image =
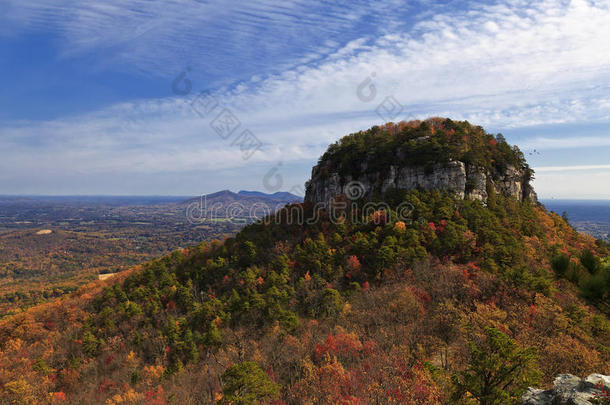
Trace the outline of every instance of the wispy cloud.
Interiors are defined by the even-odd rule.
[[[253,74],[268,74],[301,64],[319,61],[359,35],[363,29],[376,36],[394,19],[398,21],[398,11],[412,8],[403,4],[399,10],[394,0],[372,3],[364,1],[349,1],[329,2],[318,0],[292,0],[281,2],[266,0],[251,2],[216,0],[205,1],[189,0],[135,0],[128,3],[118,0],[91,1],[63,0],[8,0],[3,6],[4,16],[0,18],[0,35],[11,36],[30,31],[50,31],[56,33],[64,58],[93,51],[105,53],[104,66],[138,71],[155,76],[168,76],[189,64],[198,72],[205,72],[205,78],[213,77],[217,82],[229,68],[234,74],[233,80],[246,78]]]
[[[11,2],[8,15],[13,26],[34,27],[54,23],[62,33],[68,50],[78,52],[101,47],[117,47],[112,55],[141,69],[177,73],[183,68],[181,55],[192,60],[194,76],[198,65],[212,64],[218,73],[228,66],[220,53],[206,54],[205,42],[219,41],[224,54],[237,53],[242,56],[229,61],[253,62],[250,71],[260,71],[262,75],[215,93],[264,143],[263,150],[246,163],[230,144],[214,134],[207,122],[193,114],[183,100],[174,98],[123,103],[94,113],[40,123],[6,123],[1,141],[2,169],[33,170],[138,173],[164,173],[244,167],[248,165],[310,160],[312,164],[327,145],[345,134],[383,122],[374,111],[386,96],[393,96],[405,108],[394,119],[423,118],[434,114],[507,129],[530,125],[610,121],[610,11],[610,2],[544,0],[540,1],[512,0],[491,5],[469,4],[468,8],[420,15],[409,28],[390,15],[400,13],[393,2],[340,4],[327,8],[320,2],[293,1],[278,8],[273,2],[247,6],[219,2],[170,2],[136,3],[126,8],[118,2],[63,3]],[[607,137],[564,138],[538,137],[525,142],[525,148],[610,145]],[[358,86],[368,77],[377,93],[369,103],[356,96]],[[388,29],[360,32],[355,28],[370,16],[375,24],[387,17]],[[289,58],[274,58],[284,50],[284,42],[292,51]],[[338,40],[349,27],[351,40]],[[193,79],[194,88],[209,86]],[[270,60],[278,66],[265,69]],[[58,16],[70,9],[64,20]],[[550,181],[550,176],[536,182]]]

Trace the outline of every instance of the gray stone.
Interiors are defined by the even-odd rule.
[[[591,374],[582,380],[580,390],[586,390],[597,389],[597,386],[600,385],[605,387],[610,391],[610,376],[606,376],[601,374]]]
[[[467,172],[468,182],[471,186],[470,190],[465,190],[468,197],[472,199],[476,199],[486,203],[488,197],[487,190],[487,177],[486,173],[482,170],[478,168],[470,166]]]
[[[312,170],[312,179],[308,184],[305,200],[309,202],[329,204],[333,199],[345,193],[345,187],[352,182],[356,182],[364,189],[363,197],[370,197],[377,191],[384,193],[395,188],[410,190],[418,188],[426,190],[440,190],[453,192],[458,198],[466,198],[479,200],[486,204],[488,196],[488,186],[492,186],[496,193],[521,200],[530,199],[536,202],[536,195],[531,186],[524,170],[509,165],[504,173],[493,176],[484,169],[467,165],[460,161],[450,161],[445,163],[438,163],[428,167],[411,165],[398,166],[392,165],[386,173],[366,172],[368,166],[367,162],[361,162],[361,173],[366,173],[354,178],[348,176],[342,179],[337,172],[329,172],[329,168],[323,162],[315,166]]]
[[[570,374],[560,374],[553,380],[554,386],[553,390],[555,395],[566,393],[570,393],[576,390],[582,380],[578,377]]]
[[[552,405],[553,394],[551,390],[546,391],[541,389],[536,389],[529,387],[522,397],[522,405]]]
[[[610,376],[598,374],[592,374],[582,380],[578,377],[570,374],[561,374],[555,378],[553,389],[545,391],[538,389],[530,388],[522,395],[522,405],[591,405],[590,400],[594,398],[600,391],[596,385],[599,384],[606,386],[610,386]]]

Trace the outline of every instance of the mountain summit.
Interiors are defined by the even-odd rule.
[[[423,121],[414,121],[378,126],[346,136],[329,148],[312,171],[312,178],[307,185],[306,202],[327,203],[346,192],[346,186],[356,183],[364,197],[379,195],[395,189],[411,190],[416,189],[449,191],[461,198],[477,199],[486,202],[491,188],[497,193],[522,200],[529,199],[536,201],[536,195],[530,183],[533,173],[519,149],[509,145],[501,134],[494,136],[485,132],[481,127],[472,125],[466,121],[461,122],[440,118],[433,118]]]

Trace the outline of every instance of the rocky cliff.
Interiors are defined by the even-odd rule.
[[[522,398],[522,405],[591,405],[596,399],[601,399],[610,392],[610,376],[598,374],[592,374],[582,380],[578,377],[570,374],[563,374],[556,377],[554,381],[554,387],[548,390],[529,388]],[[606,403],[599,401],[600,404]]]
[[[329,172],[329,166],[323,162],[315,166],[312,171],[312,179],[308,184],[305,200],[314,203],[329,203],[333,199],[343,194],[349,195],[354,193],[370,198],[377,192],[382,194],[393,189],[404,189],[445,190],[453,193],[460,198],[477,199],[486,203],[488,196],[488,187],[492,187],[495,192],[521,200],[530,199],[536,201],[536,195],[529,181],[529,175],[524,168],[517,168],[509,164],[503,172],[492,174],[489,170],[459,161],[452,160],[445,163],[437,163],[428,166],[418,165],[410,165],[408,161],[401,165],[389,165],[387,171],[375,171],[371,172],[366,170],[366,162],[362,164],[362,172],[357,176],[349,175],[342,176],[337,172]],[[362,189],[354,191],[354,187]]]

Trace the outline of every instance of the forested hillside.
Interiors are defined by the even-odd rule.
[[[223,404],[360,404],[517,403],[528,385],[547,386],[558,373],[610,373],[610,276],[609,245],[575,231],[565,220],[530,199],[521,201],[489,190],[486,202],[459,198],[450,192],[394,189],[374,197],[390,208],[368,212],[362,199],[333,212],[314,210],[314,203],[291,204],[278,214],[247,227],[222,243],[203,243],[137,267],[118,280],[92,283],[67,297],[0,321],[0,396],[10,404],[68,403],[145,404]],[[463,148],[474,150],[473,160],[493,157],[525,165],[517,149],[508,147],[497,153],[498,142],[479,142],[474,149],[465,138]],[[452,129],[443,120],[418,123],[417,132],[434,140],[450,139]],[[335,167],[349,167],[361,152],[345,152],[333,146],[326,156],[343,160]],[[383,149],[392,138],[394,125],[372,133]],[[368,147],[370,155],[383,159],[372,141]],[[482,164],[500,171],[503,163],[496,161]]]

